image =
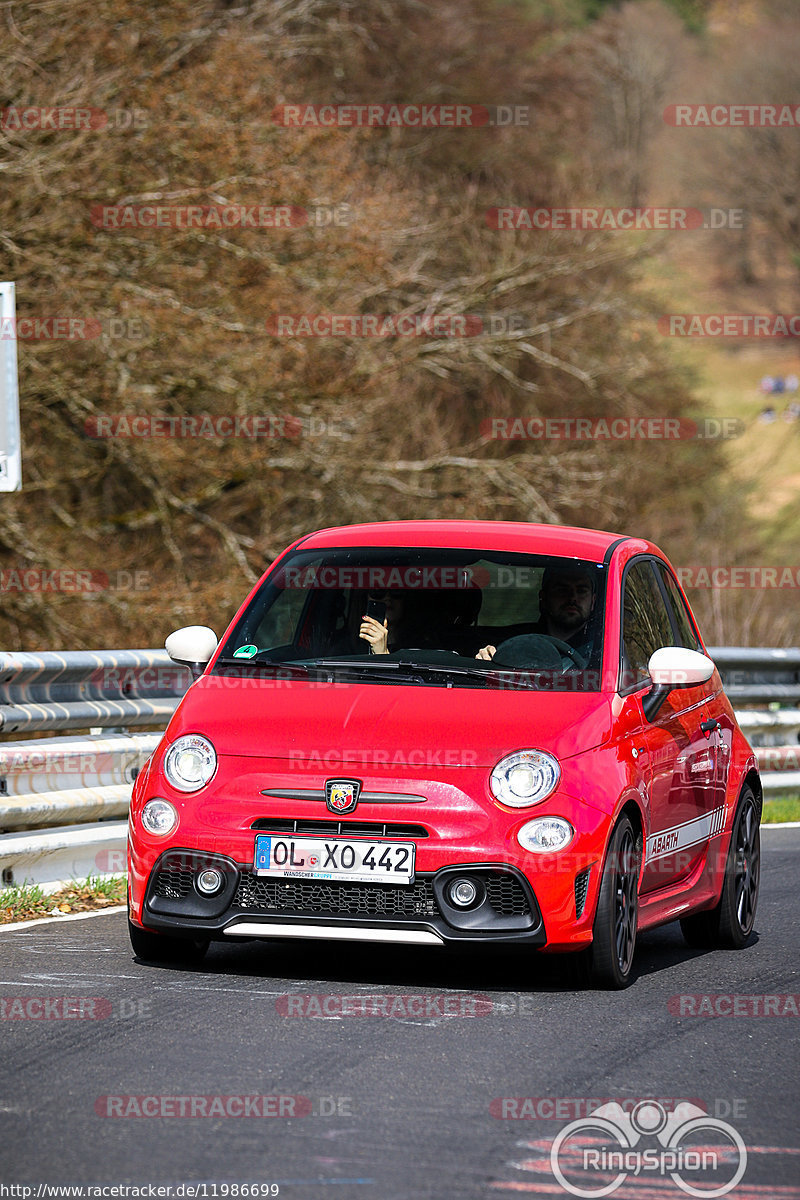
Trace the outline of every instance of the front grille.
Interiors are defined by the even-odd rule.
[[[489,875],[486,880],[487,899],[490,905],[499,916],[526,916],[530,914],[530,906],[524,890],[519,880],[514,875],[497,873]]]
[[[580,918],[583,913],[586,901],[591,870],[590,867],[585,869],[576,876],[574,884],[575,898],[576,918]]]
[[[325,915],[345,915],[352,918],[365,917],[382,917],[392,919],[431,917],[439,915],[431,884],[427,881],[419,881],[410,887],[373,884],[361,885],[345,883],[319,883],[311,881],[291,881],[262,878],[243,873],[234,900],[234,906],[253,911]]]
[[[260,818],[251,824],[252,830],[313,837],[349,836],[351,837],[420,839],[429,837],[428,829],[418,824],[402,824],[352,821],[318,820],[279,818]]]
[[[164,866],[159,869],[155,877],[152,887],[152,894],[166,899],[182,899],[191,894],[194,874],[191,870],[185,870],[175,867]]]

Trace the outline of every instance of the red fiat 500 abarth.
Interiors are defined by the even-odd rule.
[[[211,630],[198,625],[172,633],[166,648],[197,675],[134,787],[130,816],[129,901],[132,948],[143,958],[177,961],[203,955],[210,940],[300,938],[434,945],[494,943],[580,954],[586,976],[598,986],[621,987],[630,982],[637,931],[678,919],[689,943],[741,948],[753,930],[758,889],[761,792],[755,756],[743,736],[668,560],[648,540],[564,527],[472,521],[371,523],[316,532],[293,543],[253,589],[219,644]]]

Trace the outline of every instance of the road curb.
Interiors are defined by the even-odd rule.
[[[80,920],[101,915],[126,911],[127,905],[123,904],[79,913],[62,914],[58,917],[52,916],[47,916],[19,922],[0,924],[0,934],[10,930],[17,930],[43,924],[60,924],[70,921]]]

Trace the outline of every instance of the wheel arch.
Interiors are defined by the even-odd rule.
[[[744,788],[749,785],[754,794],[758,805],[759,818],[763,809],[763,787],[758,769],[751,767],[744,776],[739,791],[736,804],[738,806]]]

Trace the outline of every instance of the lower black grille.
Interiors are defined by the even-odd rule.
[[[191,894],[194,875],[193,871],[172,867],[162,867],[156,874],[152,887],[152,895],[170,899],[182,899]]]
[[[530,907],[527,897],[519,880],[512,874],[490,874],[486,880],[487,898],[490,905],[499,916],[525,916],[530,914]]]
[[[311,881],[291,881],[263,878],[243,873],[233,902],[235,906],[252,911],[326,915],[346,915],[352,917],[383,917],[391,919],[416,918],[439,915],[431,884],[426,881],[419,881],[410,887],[373,884],[362,885],[343,883],[318,883]]]
[[[586,868],[576,876],[574,885],[575,897],[576,918],[580,918],[583,913],[586,901],[591,868]]]

